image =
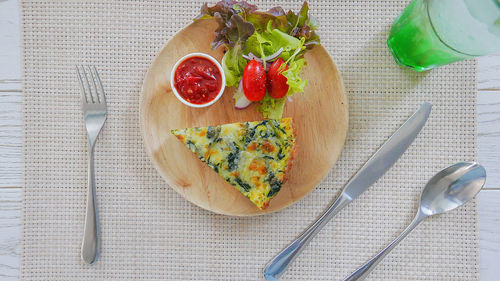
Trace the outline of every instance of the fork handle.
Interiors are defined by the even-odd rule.
[[[95,195],[95,185],[94,162],[94,145],[89,143],[88,154],[88,180],[87,199],[87,203],[85,221],[84,232],[81,251],[81,256],[84,262],[91,264],[97,260],[98,250],[98,244],[99,240],[98,233],[97,210],[96,200]]]

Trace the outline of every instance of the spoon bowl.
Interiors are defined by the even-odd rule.
[[[460,162],[441,171],[429,180],[421,194],[420,201],[420,211],[429,216],[443,213],[454,209],[464,204],[476,196],[486,181],[486,172],[484,167],[474,162]]]

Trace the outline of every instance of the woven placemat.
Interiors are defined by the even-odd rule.
[[[166,41],[198,14],[202,1],[40,1],[22,1],[22,24],[24,53],[24,128],[25,184],[23,204],[21,278],[29,280],[262,280],[262,270],[267,261],[317,217],[337,194],[342,186],[382,143],[425,101],[433,102],[434,107],[429,121],[415,142],[389,172],[356,201],[347,207],[325,227],[284,276],[283,280],[340,280],[395,237],[412,219],[420,192],[427,181],[435,172],[457,161],[476,159],[476,63],[473,59],[421,74],[397,67],[384,43],[392,22],[408,2],[403,0],[371,1],[311,1],[311,11],[319,20],[322,43],[333,57],[343,76],[349,100],[350,122],[348,137],[341,158],[323,184],[303,200],[279,213],[250,218],[225,217],[205,211],[184,200],[164,183],[145,154],[139,129],[138,109],[141,84],[149,65]],[[370,280],[477,280],[479,270],[476,201],[457,210],[426,221],[386,258],[370,276]],[[88,266],[79,259],[85,209],[87,170],[87,141],[80,105],[80,94],[75,74],[75,64],[95,64],[105,85],[108,101],[108,118],[96,147],[97,197],[100,217],[102,241],[100,259],[96,264]],[[272,5],[298,9],[302,3],[298,1],[273,1]],[[271,3],[256,1],[260,8],[269,8]]]

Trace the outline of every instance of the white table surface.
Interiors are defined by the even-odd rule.
[[[22,153],[22,121],[21,117],[22,99],[22,74],[21,59],[19,5],[17,0],[0,0],[0,280],[18,280],[20,244],[21,203],[23,182]],[[480,263],[481,280],[486,281],[500,280],[500,213],[499,209],[500,203],[500,168],[498,164],[500,160],[500,54],[480,58],[478,70],[478,161],[487,168],[488,178],[485,188],[479,195]]]

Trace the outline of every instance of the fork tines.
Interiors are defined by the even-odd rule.
[[[76,66],[77,75],[79,80],[82,94],[82,102],[90,104],[106,104],[104,89],[99,75],[95,67],[95,66],[81,66]],[[98,85],[100,86],[98,89]]]

